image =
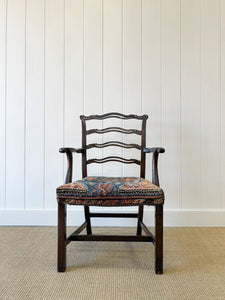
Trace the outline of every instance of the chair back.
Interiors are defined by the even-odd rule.
[[[82,124],[82,148],[85,150],[82,154],[82,176],[85,177],[87,176],[87,165],[94,163],[100,164],[112,161],[127,164],[135,164],[140,165],[140,177],[145,178],[145,154],[143,151],[146,145],[146,123],[148,116],[146,115],[137,115],[131,114],[127,115],[119,113],[112,112],[101,115],[93,115],[87,116],[81,115],[80,117]],[[137,149],[141,151],[140,160],[136,159],[128,159],[118,156],[112,156],[104,157],[100,159],[96,158],[91,159],[87,159],[87,150],[94,148],[100,148],[111,147],[115,147],[128,148],[126,149],[132,148]],[[116,118],[124,120],[130,120],[134,119],[142,121],[141,130],[135,129],[130,129],[118,127],[109,127],[98,129],[87,129],[86,122],[92,120],[97,120],[102,121],[111,118]],[[132,134],[140,136],[140,144],[132,143],[130,144],[119,141],[109,141],[102,143],[93,143],[87,144],[87,136],[94,134],[104,134],[110,132],[117,132],[128,135]]]

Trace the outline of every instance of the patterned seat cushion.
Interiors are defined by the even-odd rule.
[[[133,206],[142,204],[151,205],[163,204],[164,200],[164,194],[162,189],[151,182],[145,179],[137,177],[87,177],[71,183],[65,184],[57,188],[57,201],[62,203],[76,205],[105,206]]]

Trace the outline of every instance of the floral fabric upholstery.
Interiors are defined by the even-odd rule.
[[[163,204],[164,200],[164,194],[162,189],[151,182],[145,179],[137,177],[87,177],[71,183],[65,184],[57,188],[57,201],[62,203],[74,205],[106,206],[136,206],[141,204],[152,205]]]

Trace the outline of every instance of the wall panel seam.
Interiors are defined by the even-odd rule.
[[[63,0],[63,147],[67,147],[67,145],[65,145],[65,117],[66,119],[65,112],[65,100],[66,102],[65,93],[65,12],[66,0]],[[60,158],[63,160],[62,177],[62,182],[64,182],[65,166],[65,159],[64,155]],[[56,151],[58,150],[57,148]]]
[[[122,65],[122,83],[122,112],[124,115],[124,0],[122,0]],[[122,176],[124,176],[124,164],[122,164]],[[122,142],[124,142],[124,135],[122,135]],[[122,154],[124,158],[124,149],[122,149]],[[122,119],[122,127],[124,127],[124,122]]]
[[[223,106],[222,97],[222,0],[220,0],[220,6],[219,4],[220,10],[220,163],[220,200],[221,210],[223,207],[223,188],[222,184],[223,174],[223,166],[222,161],[223,163],[222,143],[223,139],[222,134],[223,134],[222,123],[222,110]]]
[[[182,102],[183,98],[182,100],[182,0],[179,1],[180,5],[180,62],[179,60],[180,66],[180,117],[179,115],[180,120],[180,124],[179,128],[180,132],[180,179],[180,191],[181,211],[183,208],[183,193],[182,189],[183,181],[183,159],[182,161],[183,153],[183,139],[182,135],[183,131],[182,122],[182,108],[183,110]]]
[[[202,12],[202,0],[200,0],[200,207],[202,207],[202,168],[202,126],[203,128],[202,119],[202,106],[203,96],[202,92],[203,82],[203,76],[202,71],[203,59],[202,55],[203,43],[202,38],[203,22],[202,17],[203,19]]]
[[[164,146],[164,95],[163,91],[164,81],[164,77],[163,58],[163,48],[164,44],[163,43],[163,35],[162,28],[163,24],[162,15],[162,1],[164,0],[160,0],[160,61],[161,67],[160,65],[161,70],[160,74],[160,78],[161,84],[160,82],[161,90],[161,128],[161,144],[163,148]],[[163,164],[164,166],[163,160],[161,164],[161,168],[163,171]],[[161,182],[163,179],[163,174],[161,178]]]
[[[160,20],[159,19],[160,33],[160,86],[159,84],[160,90],[160,96],[159,94],[160,100],[160,138],[161,146],[164,147],[163,142],[163,134],[162,136],[163,130],[163,111],[162,94],[162,0],[160,0],[160,10],[159,14]],[[163,180],[163,176],[162,171],[163,170],[162,165],[164,163],[161,163],[160,166],[160,174],[161,181]]]
[[[43,106],[44,112],[43,123],[44,121],[43,128],[43,209],[47,208],[46,207],[45,199],[46,200],[45,194],[46,184],[45,185],[46,177],[46,148],[45,150],[46,142],[46,1],[44,1],[44,63],[44,67],[43,90],[43,102],[44,100]]]
[[[7,142],[6,144],[7,138],[6,132],[7,124],[7,73],[8,75],[7,69],[8,57],[7,52],[8,38],[7,40],[8,26],[8,0],[6,0],[6,12],[5,17],[6,15],[5,25],[6,23],[5,30],[5,138],[4,136],[5,142],[4,148],[5,146],[5,160],[4,169],[5,167],[4,174],[5,172],[4,187],[5,191],[4,193],[5,197],[4,202],[4,206],[5,210],[7,206],[6,203],[6,183],[7,177],[6,164],[7,146],[6,148]]]
[[[141,95],[140,94],[141,98],[141,114],[143,114],[143,79],[142,81],[143,75],[143,12],[142,14],[143,6],[143,1],[141,0],[141,25],[140,23],[141,27],[141,46],[140,44],[141,48],[141,63],[140,61],[141,67],[141,87],[140,91]]]
[[[27,138],[27,132],[26,128],[27,122],[27,115],[26,117],[27,109],[26,107],[27,103],[27,73],[26,75],[27,69],[27,0],[25,0],[25,25],[24,32],[25,30],[24,47],[24,63],[25,61],[24,70],[24,209],[26,209],[26,166],[27,158],[26,160],[27,154],[26,144]]]
[[[83,41],[82,39],[83,46],[82,44],[83,48],[83,52],[82,50],[83,58],[82,56],[83,60],[82,62],[83,66],[83,75],[82,73],[83,83],[82,81],[83,96],[82,94],[83,101],[82,105],[83,113],[84,114],[84,90],[85,86],[84,88],[84,78],[85,80],[84,71],[84,63],[85,65],[84,56],[84,42],[85,44],[84,35],[84,10],[85,4],[84,6],[85,0],[83,0],[83,24],[82,23],[83,27],[82,29],[83,31],[83,37],[82,35]]]
[[[102,112],[101,111],[102,115],[104,111],[104,100],[103,96],[104,90],[104,83],[103,85],[104,79],[103,73],[104,63],[104,29],[104,20],[103,16],[104,10],[104,0],[101,0],[102,3],[101,8],[101,42],[101,52],[102,57],[101,62],[102,63],[101,70],[101,84],[102,92],[101,90],[102,104],[101,108]],[[101,174],[103,177],[103,164],[101,164]],[[103,128],[104,121],[102,119],[101,126]],[[103,156],[103,149],[102,147],[101,152],[102,158]],[[103,143],[103,134],[101,138],[101,143]]]

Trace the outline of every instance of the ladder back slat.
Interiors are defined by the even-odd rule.
[[[112,146],[120,147],[125,148],[135,148],[139,150],[141,150],[141,146],[137,144],[129,144],[117,141],[109,141],[111,142],[99,143],[93,143],[86,146],[86,149],[97,148],[102,148]]]
[[[91,129],[86,131],[86,135],[95,134],[93,133],[100,134],[111,132],[117,132],[127,134],[133,134],[142,135],[142,131],[141,130],[131,129],[126,129],[119,127],[107,127],[109,128],[97,129]]]
[[[126,164],[130,164],[135,163],[133,164],[141,165],[141,161],[140,160],[132,159],[127,159],[116,156],[108,156],[110,157],[106,157],[101,159],[90,159],[86,161],[87,165],[93,163],[104,163],[112,161],[117,162],[125,163]]]

